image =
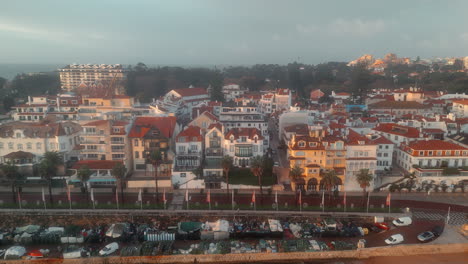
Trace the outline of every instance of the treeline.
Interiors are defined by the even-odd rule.
[[[60,89],[60,80],[58,74],[54,73],[48,74],[18,74],[10,83],[4,78],[0,78],[0,95],[2,107],[1,108],[4,112],[9,111],[13,105],[15,105],[15,100],[28,98],[26,96],[34,96],[48,94],[56,94]]]

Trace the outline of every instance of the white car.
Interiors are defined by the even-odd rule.
[[[385,243],[389,245],[393,245],[398,244],[403,242],[404,240],[403,236],[400,234],[396,234],[389,237],[389,238],[385,240]]]
[[[408,226],[412,224],[412,219],[409,217],[402,217],[397,219],[392,222],[395,226]]]
[[[99,255],[102,256],[107,256],[115,252],[119,249],[119,247],[118,243],[114,242],[107,245],[102,249],[99,251]]]

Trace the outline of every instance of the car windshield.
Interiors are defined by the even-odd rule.
[[[103,251],[109,251],[111,248],[107,246],[103,248]]]
[[[397,219],[396,222],[402,224],[404,222],[399,219]]]
[[[389,241],[394,242],[396,239],[392,237],[391,238],[390,236]]]
[[[431,235],[431,233],[430,232],[426,232],[422,235],[425,237],[430,237]]]

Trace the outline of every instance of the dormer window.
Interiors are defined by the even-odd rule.
[[[366,143],[363,141],[358,141],[359,146],[360,145],[364,145]]]
[[[299,147],[305,147],[306,146],[306,142],[302,141],[299,141],[298,144]]]
[[[317,145],[317,143],[315,142],[309,142],[309,147],[316,147]]]
[[[16,133],[16,138],[21,138],[21,133]]]
[[[152,135],[155,136],[159,135],[159,131],[152,131]]]
[[[116,133],[120,133],[120,128],[113,128],[113,132]]]

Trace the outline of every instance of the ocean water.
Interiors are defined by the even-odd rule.
[[[59,68],[65,66],[65,64],[4,64],[0,63],[0,77],[7,78],[5,79],[12,80],[17,74],[26,73],[50,72],[56,71]]]

